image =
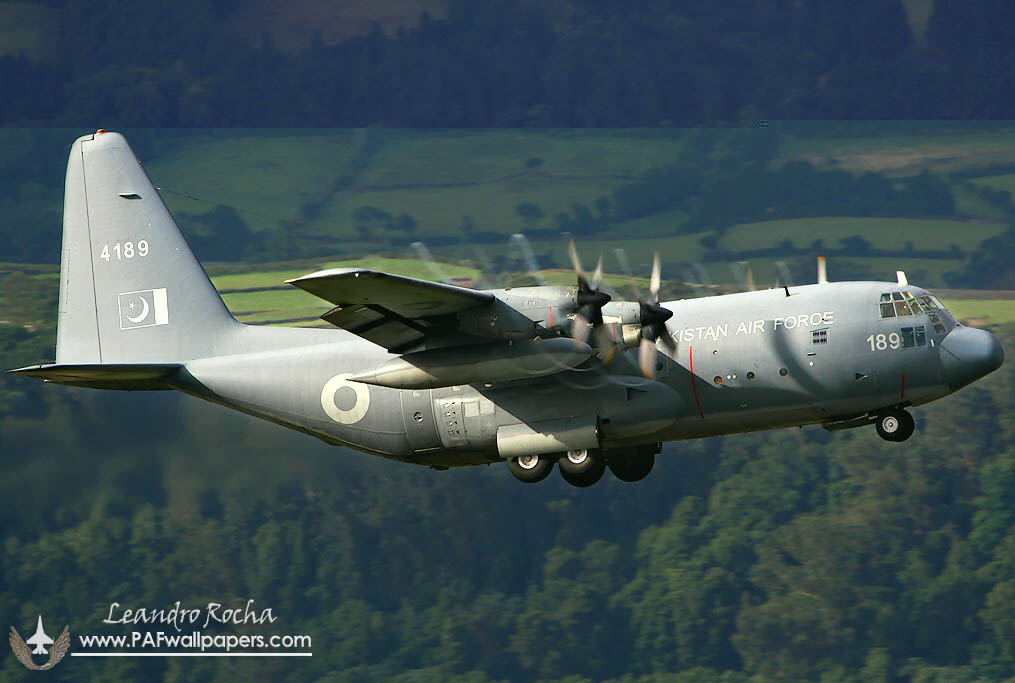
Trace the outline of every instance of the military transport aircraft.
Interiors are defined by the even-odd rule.
[[[899,277],[898,282],[828,282],[659,303],[660,265],[656,257],[647,294],[634,301],[615,301],[601,289],[602,266],[587,276],[572,246],[577,285],[524,287],[482,291],[355,268],[324,270],[287,281],[333,305],[322,317],[336,329],[285,328],[244,325],[235,321],[186,243],[155,187],[121,134],[101,131],[77,139],[71,150],[66,179],[56,362],[11,371],[70,386],[126,390],[178,390],[306,433],[329,443],[396,460],[440,468],[501,462],[522,482],[544,480],[556,463],[564,480],[578,487],[596,483],[607,468],[622,481],[636,481],[649,474],[662,442],[816,423],[833,430],[873,425],[882,439],[897,442],[911,437],[915,422],[906,408],[941,398],[1000,367],[1004,350],[992,333],[960,325],[933,295]]]

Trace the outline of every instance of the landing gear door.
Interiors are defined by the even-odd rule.
[[[441,445],[434,414],[434,406],[429,388],[422,390],[404,390],[400,392],[404,427],[410,447],[414,453],[419,453],[439,449]]]

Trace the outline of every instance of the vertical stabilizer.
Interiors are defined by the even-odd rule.
[[[71,149],[66,178],[57,349],[57,362],[63,364],[174,362],[212,355],[223,335],[236,324],[215,289],[188,246],[171,215],[122,134],[101,131],[78,139]]]

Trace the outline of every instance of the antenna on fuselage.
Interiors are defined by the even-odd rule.
[[[828,284],[826,260],[824,256],[817,256],[817,284]]]
[[[897,279],[897,284],[901,286],[907,286],[909,283],[906,275],[903,270],[896,271]]]

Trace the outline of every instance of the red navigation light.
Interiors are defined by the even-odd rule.
[[[102,134],[106,132],[106,130],[104,129],[98,129],[96,132],[96,134]]]

